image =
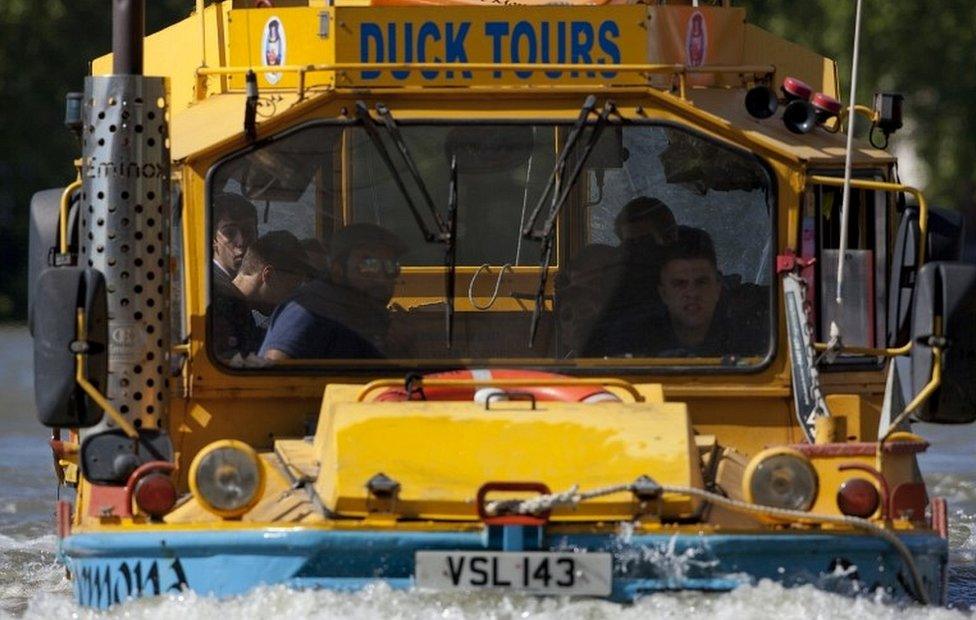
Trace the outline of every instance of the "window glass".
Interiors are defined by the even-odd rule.
[[[676,127],[647,124],[608,125],[596,139],[594,125],[586,126],[567,154],[565,166],[553,177],[558,156],[573,131],[567,124],[401,124],[402,145],[382,124],[372,134],[359,124],[306,126],[219,164],[211,176],[211,240],[213,249],[210,348],[230,365],[415,366],[501,365],[572,366],[585,359],[587,364],[742,367],[759,364],[770,348],[772,223],[771,180],[757,158]],[[447,223],[452,160],[458,166],[453,335],[447,346],[447,245],[432,238]],[[542,287],[541,242],[520,235],[536,205],[541,206],[538,231],[555,202],[546,189],[551,176],[565,199],[553,230],[553,252]],[[538,324],[531,344],[529,336],[534,313]],[[533,313],[540,289],[543,307]]]

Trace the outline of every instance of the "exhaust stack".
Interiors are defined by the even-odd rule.
[[[108,300],[108,399],[139,431],[139,441],[120,441],[121,433],[107,416],[98,426],[83,430],[80,460],[83,475],[94,483],[123,484],[131,472],[146,461],[172,459],[172,447],[166,432],[170,368],[169,269],[170,172],[168,86],[165,77],[143,77],[144,0],[113,0],[113,76],[90,76],[85,80],[82,172],[83,180],[80,210],[80,265],[96,268],[104,275]]]

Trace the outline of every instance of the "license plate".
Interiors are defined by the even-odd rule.
[[[604,596],[610,594],[612,578],[612,560],[610,553],[528,552],[419,551],[415,556],[415,579],[417,587],[440,590],[501,589],[537,594],[582,595]]]

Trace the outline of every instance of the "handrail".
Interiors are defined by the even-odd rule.
[[[903,192],[911,194],[917,199],[919,207],[919,234],[920,240],[916,270],[921,269],[924,263],[928,224],[928,205],[923,193],[917,188],[899,183],[864,179],[852,179],[850,183],[852,188],[891,192]],[[840,352],[860,355],[866,355],[892,357],[907,354],[912,349],[913,343],[910,339],[906,344],[895,347],[882,348],[843,346]],[[807,180],[807,185],[823,185],[835,187],[844,187],[844,178],[816,175],[810,175]],[[813,343],[816,351],[825,351],[829,349],[828,343],[819,343]]]
[[[80,173],[77,178],[64,189],[61,195],[59,207],[59,253],[63,255],[68,253],[69,248],[68,233],[68,218],[71,195],[76,191],[82,187],[82,181]]]
[[[631,383],[621,379],[607,378],[563,378],[559,379],[545,378],[537,379],[485,379],[481,380],[471,379],[424,379],[421,386],[425,388],[497,387],[501,388],[516,387],[598,387],[602,388],[613,387],[625,390],[633,397],[635,402],[645,402],[644,397]],[[363,402],[369,394],[383,388],[401,388],[405,385],[403,379],[379,379],[366,384],[357,395],[356,402]]]
[[[686,100],[687,85],[685,75],[690,74],[755,74],[770,75],[775,72],[775,67],[768,65],[718,65],[691,67],[680,64],[611,64],[589,63],[583,64],[561,63],[448,63],[426,62],[379,63],[359,62],[300,65],[256,66],[199,67],[196,71],[197,78],[212,76],[246,75],[250,71],[257,73],[295,73],[298,77],[298,96],[303,99],[305,91],[305,76],[310,73],[356,71],[470,71],[474,72],[497,71],[503,72],[534,71],[616,72],[623,73],[670,74],[679,78],[679,96]]]

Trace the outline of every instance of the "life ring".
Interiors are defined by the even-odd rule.
[[[506,392],[503,388],[468,386],[451,387],[439,386],[423,386],[422,396],[418,396],[418,391],[410,395],[405,388],[390,388],[378,395],[373,402],[400,402],[410,400],[449,401],[476,401],[483,402],[489,393]],[[588,385],[562,385],[558,386],[533,386],[513,388],[511,392],[532,395],[536,401],[597,403],[602,402],[620,402],[620,398],[600,386]],[[503,369],[475,369],[443,372],[425,375],[424,379],[489,381],[495,379],[567,379],[571,377],[554,373],[529,370]]]

